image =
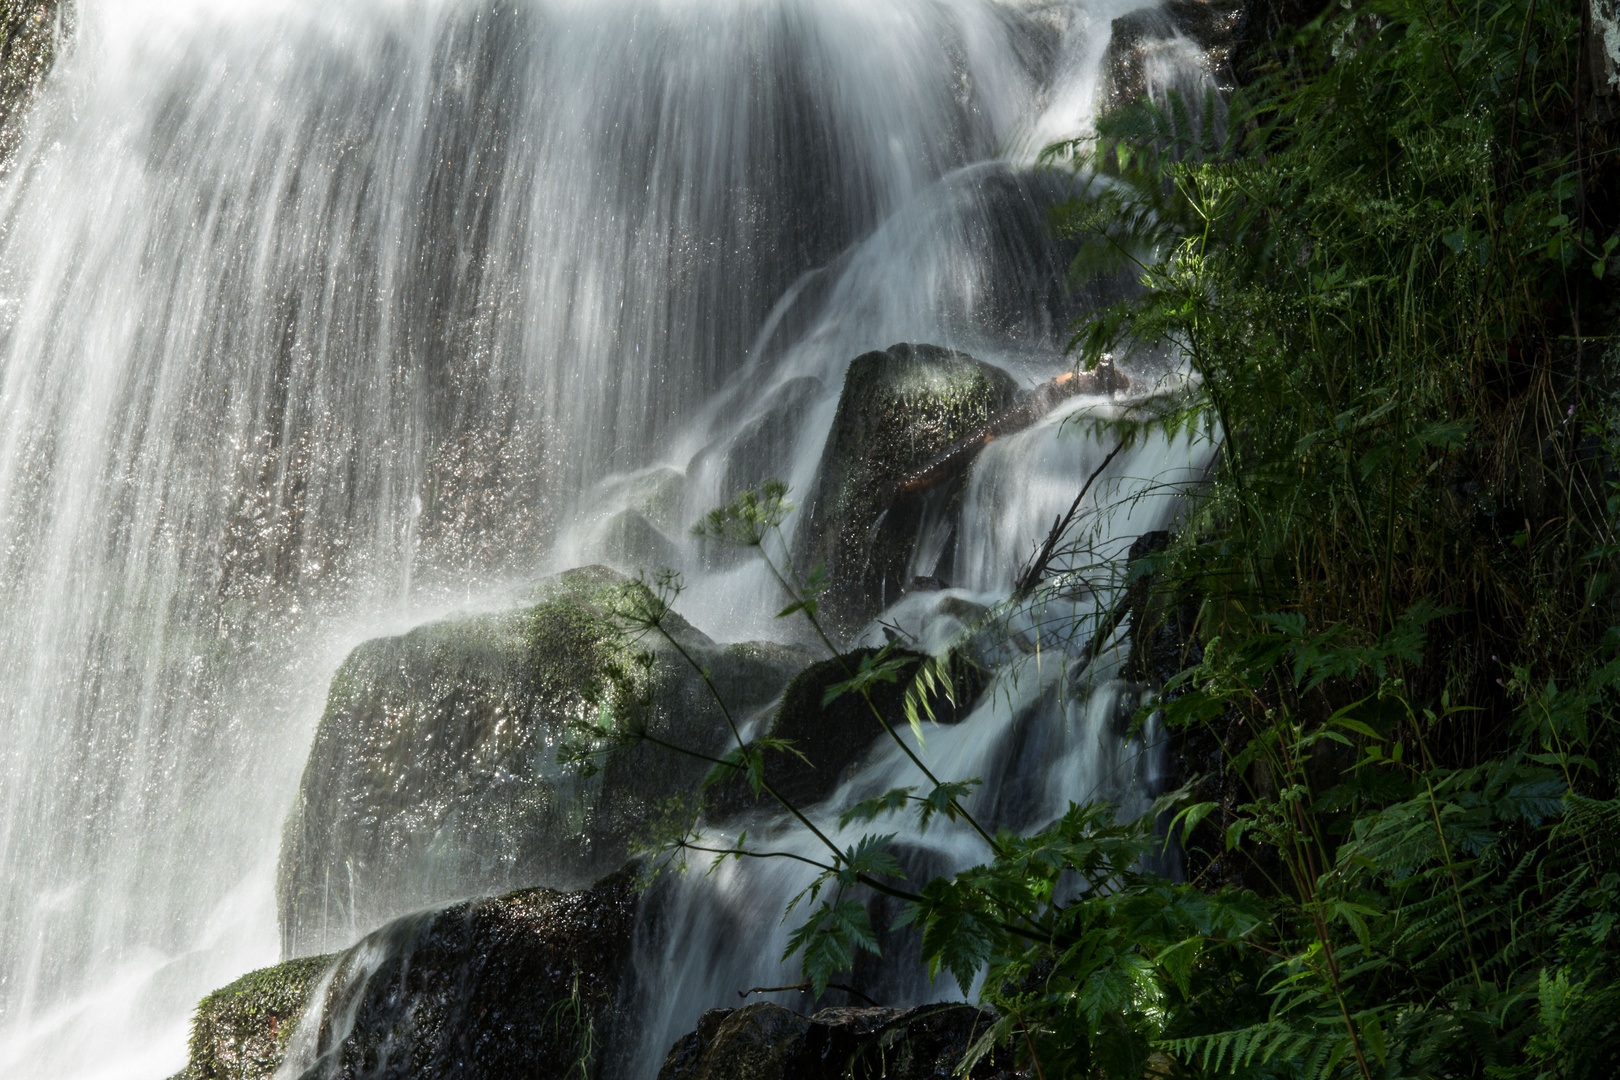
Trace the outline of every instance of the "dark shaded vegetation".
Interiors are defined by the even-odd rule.
[[[1049,939],[1025,954],[1053,965],[1043,993],[1012,993],[1002,1006],[1080,1072],[1332,1076],[1608,1076],[1620,1051],[1610,925],[1620,874],[1608,834],[1620,816],[1613,716],[1619,638],[1612,585],[1616,508],[1612,256],[1616,222],[1610,128],[1591,119],[1579,18],[1561,7],[1509,2],[1459,7],[1399,2],[1336,7],[1263,57],[1239,52],[1246,85],[1227,103],[1126,108],[1109,117],[1101,139],[1054,152],[1108,179],[1068,210],[1065,226],[1091,239],[1079,272],[1136,265],[1147,291],[1081,328],[1076,344],[1089,363],[1130,347],[1174,342],[1199,378],[1182,402],[1146,423],[1201,432],[1219,447],[1214,472],[1174,542],[1135,565],[1156,587],[1132,636],[1160,652],[1181,641],[1181,663],[1159,699],[1198,786],[1175,816],[1193,884],[1175,889],[1123,875],[1113,896],[1079,902],[1151,931],[1107,970],[1141,980],[1112,1000],[1084,982],[1075,1001],[1050,992],[1072,954]],[[1109,1033],[1110,1015],[1140,1043]]]

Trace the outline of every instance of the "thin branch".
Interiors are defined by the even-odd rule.
[[[1100,475],[1125,448],[1127,442],[1122,438],[1114,448],[1088,477],[1067,512],[1055,521],[1042,547],[1020,574],[1013,596],[1014,601],[1021,600],[1028,596],[1044,577],[1051,561],[1063,536],[1071,528],[1085,498],[1094,483]]]

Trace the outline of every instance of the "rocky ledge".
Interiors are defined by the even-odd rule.
[[[658,1080],[878,1080],[939,1080],[959,1076],[958,1066],[995,1018],[967,1004],[937,1004],[902,1010],[879,1008],[831,1008],[807,1017],[772,1003],[756,1003],[736,1009],[715,1009],[703,1015],[696,1030],[676,1042],[659,1073]],[[966,1075],[971,1080],[1007,1080],[1024,1075],[1014,1070],[1011,1053],[1001,1051],[984,1055]]]

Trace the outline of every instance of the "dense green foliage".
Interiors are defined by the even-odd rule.
[[[1114,116],[1098,141],[1058,149],[1103,177],[1066,223],[1089,239],[1089,267],[1136,260],[1146,290],[1081,330],[1085,355],[1172,341],[1197,374],[1191,396],[1164,420],[1192,425],[1220,444],[1218,465],[1178,543],[1143,567],[1195,615],[1198,660],[1170,682],[1163,713],[1170,726],[1220,744],[1229,773],[1184,811],[1195,865],[1250,889],[1213,891],[1217,906],[1248,896],[1264,906],[1235,957],[1230,933],[1165,946],[1199,953],[1190,974],[1161,970],[1157,1045],[1190,1071],[1374,1076],[1613,1075],[1620,1061],[1610,924],[1620,875],[1613,851],[1615,629],[1611,593],[1615,496],[1607,341],[1583,336],[1613,248],[1586,199],[1594,140],[1579,118],[1578,21],[1567,9],[1513,1],[1461,9],[1401,0],[1336,10],[1295,41],[1291,60],[1236,97],[1225,125],[1212,104],[1197,118],[1175,101]]]
[[[1329,10],[1241,91],[1193,110],[1175,97],[1108,116],[1097,138],[1055,148],[1051,160],[1074,167],[1085,188],[1059,224],[1085,241],[1078,275],[1134,266],[1143,290],[1080,327],[1075,346],[1088,364],[1131,349],[1163,349],[1192,367],[1187,389],[1116,426],[1122,440],[1156,427],[1192,433],[1217,449],[1174,543],[1130,567],[1155,597],[1139,614],[1181,634],[1182,665],[1154,704],[1182,744],[1214,747],[1218,768],[1163,799],[1147,819],[1119,825],[1105,806],[1080,806],[1036,836],[992,835],[971,817],[973,780],[933,776],[848,811],[843,822],[946,815],[981,832],[985,863],[912,892],[898,887],[891,832],[842,849],[784,800],[828,850],[794,946],[818,992],[876,942],[860,889],[904,898],[930,971],[952,975],[1003,1017],[981,1046],[1012,1038],[1036,1076],[1572,1077],[1620,1075],[1620,956],[1611,929],[1620,910],[1620,764],[1612,721],[1620,675],[1620,619],[1610,587],[1617,552],[1613,346],[1604,335],[1613,207],[1594,195],[1611,166],[1602,125],[1581,117],[1581,27],[1567,7],[1528,0],[1376,0]],[[865,696],[881,681],[914,680],[905,715],[872,714],[892,734],[948,674],[944,661],[909,670],[869,655],[835,691]],[[742,498],[703,526],[711,537],[761,546],[786,510],[779,486]],[[1139,869],[1167,831],[1185,850],[1190,880],[1179,885]],[[739,743],[710,779],[738,771],[769,795],[761,755],[793,748]],[[774,563],[799,612],[816,621],[816,588]],[[629,613],[645,629],[659,626],[664,600]],[[701,833],[683,832],[674,846],[706,851]],[[744,837],[720,856],[760,857]]]

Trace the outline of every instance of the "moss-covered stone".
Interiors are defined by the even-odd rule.
[[[334,956],[317,956],[297,959],[253,972],[204,998],[197,1007],[192,1024],[189,1068],[180,1075],[191,1080],[264,1080],[275,1072],[301,1017],[309,995],[332,964]]]
[[[590,725],[639,725],[658,739],[709,754],[722,750],[730,734],[702,678],[655,633],[632,643],[614,615],[628,590],[645,588],[604,567],[570,571],[541,585],[531,605],[510,612],[445,620],[357,647],[335,675],[283,840],[278,886],[284,949],[290,955],[338,948],[393,917],[435,903],[529,886],[578,887],[622,863],[631,837],[669,797],[694,789],[707,764],[646,743],[617,754],[589,780],[556,760],[564,739]],[[667,626],[686,652],[707,669],[729,706],[744,713],[767,705],[808,659],[803,653],[768,644],[721,647],[675,615]]]
[[[909,581],[906,571],[922,513],[916,500],[896,501],[897,488],[909,477],[1014,405],[1019,388],[1009,373],[966,354],[930,345],[897,344],[882,352],[871,352],[853,359],[847,371],[836,417],[821,459],[818,481],[799,534],[805,566],[825,564],[830,584],[821,606],[830,628],[847,636],[899,594]]]

